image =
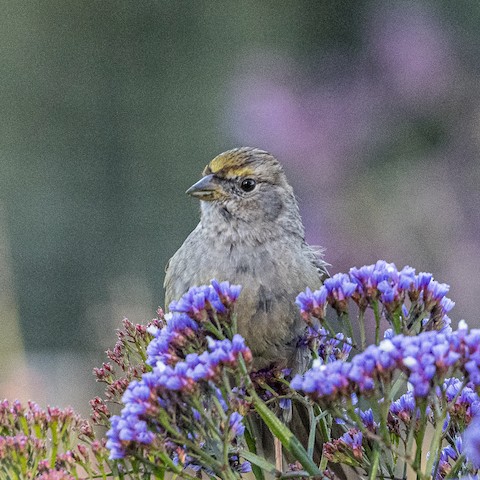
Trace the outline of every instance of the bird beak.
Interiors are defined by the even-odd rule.
[[[213,174],[210,174],[203,177],[186,191],[186,193],[201,200],[208,201],[212,201],[218,199],[221,195],[221,189],[217,181],[217,180]]]

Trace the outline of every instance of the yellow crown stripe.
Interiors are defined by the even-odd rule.
[[[226,176],[245,176],[254,174],[254,169],[249,166],[244,166],[240,164],[239,160],[239,156],[234,154],[230,154],[226,155],[220,155],[216,157],[210,162],[209,167],[212,173],[221,173]]]

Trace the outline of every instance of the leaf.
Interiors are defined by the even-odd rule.
[[[313,476],[321,476],[321,472],[319,469],[310,457],[300,442],[295,436],[278,418],[258,396],[254,391],[251,392],[254,408],[268,427],[274,436],[278,438],[284,447],[300,462],[307,472]]]
[[[274,475],[280,473],[276,470],[275,466],[264,458],[254,453],[245,450],[240,452],[239,451],[239,455],[246,460],[262,469],[263,470]]]

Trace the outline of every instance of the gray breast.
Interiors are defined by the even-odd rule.
[[[279,239],[268,244],[268,248],[259,245],[253,250],[244,246],[227,242],[218,238],[208,245],[198,239],[201,230],[197,227],[172,258],[169,264],[165,281],[167,306],[170,301],[178,298],[192,286],[209,283],[212,278],[242,285],[242,292],[236,305],[239,331],[246,340],[254,355],[256,368],[263,368],[274,362],[283,366],[291,365],[296,349],[296,340],[302,333],[305,326],[294,303],[297,295],[308,286],[313,289],[318,288],[321,284],[317,266],[313,263],[310,253],[302,250],[305,246],[299,242],[288,242],[284,239]]]

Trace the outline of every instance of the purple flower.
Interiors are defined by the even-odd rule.
[[[432,280],[432,273],[420,272],[415,279],[414,285],[413,286],[414,290],[424,290],[429,284]]]
[[[225,400],[221,390],[219,388],[215,388],[214,391],[214,393],[221,406],[225,413],[228,410],[228,406]]]
[[[396,370],[405,373],[413,388],[412,395],[416,397],[427,397],[432,391],[432,387],[442,381],[448,372],[466,370],[473,387],[480,384],[480,331],[473,329],[470,333],[461,330],[448,334],[444,334],[434,331],[423,332],[416,336],[398,335],[382,341],[378,346],[372,344],[363,352],[357,355],[349,362],[337,361],[323,365],[318,361],[302,376],[296,376],[291,383],[291,387],[297,390],[301,390],[314,398],[334,401],[338,396],[345,397],[355,393],[367,393],[374,389],[377,381],[382,378],[388,382]]]
[[[279,401],[279,406],[282,410],[291,411],[292,406],[292,402],[291,399],[287,398],[281,398]]]
[[[349,272],[351,280],[357,284],[360,290],[360,293],[365,296],[369,296],[376,288],[378,284],[378,279],[376,275],[374,275],[376,265],[370,265],[368,266],[364,266],[360,268],[352,267]]]
[[[348,274],[339,273],[326,280],[323,286],[318,291],[313,292],[308,288],[297,296],[296,303],[305,321],[311,326],[311,317],[324,320],[327,303],[340,314],[347,312],[349,299],[353,300],[363,309],[369,307],[376,307],[376,303],[380,300],[387,313],[387,319],[391,320],[392,313],[400,313],[400,318],[404,326],[408,325],[409,312],[413,302],[415,315],[423,320],[420,323],[424,330],[433,330],[449,332],[450,319],[445,315],[454,307],[454,302],[445,296],[449,289],[448,285],[436,282],[429,273],[421,273],[417,275],[412,267],[406,266],[399,271],[394,264],[379,259],[375,264],[351,268]],[[427,313],[428,317],[422,318],[422,313]]]
[[[343,362],[337,361],[326,365],[322,365],[316,360],[313,367],[302,376],[298,375],[293,378],[291,382],[291,388],[304,391],[306,393],[318,398],[325,397],[334,397],[346,395],[351,391],[351,385],[348,376],[347,376],[351,369],[351,365]]]
[[[172,360],[177,360],[176,353],[177,349],[182,347],[188,340],[192,340],[196,338],[196,332],[198,332],[199,326],[194,320],[184,313],[174,313],[169,316],[165,327],[158,331],[155,336],[149,344],[147,348],[147,363],[153,367],[158,361],[169,362]]]
[[[245,428],[243,424],[243,417],[238,412],[234,412],[230,415],[229,422],[230,430],[233,436],[234,437],[241,436],[244,434]]]
[[[231,344],[232,346],[232,350],[234,354],[240,354],[238,353],[246,354],[248,350],[248,347],[246,346],[244,338],[239,334],[235,334],[232,339]]]
[[[420,410],[417,408],[415,398],[411,390],[403,395],[398,399],[392,403],[389,410],[391,414],[395,415],[397,417],[404,423],[408,425],[412,422],[412,417],[415,417],[415,420],[419,419],[420,415]]]
[[[202,286],[198,287],[191,287],[179,300],[170,302],[169,309],[172,312],[185,313],[191,317],[200,321],[204,318],[205,310],[209,297],[210,291],[210,287],[206,286]]]
[[[444,314],[449,312],[455,306],[455,302],[450,299],[447,297],[443,297],[440,301],[439,303],[441,307]]]
[[[380,297],[382,302],[385,304],[391,304],[400,300],[400,292],[397,285],[393,284],[390,284],[387,280],[383,280],[383,281],[379,283],[377,288],[381,293]]]
[[[463,452],[468,460],[473,464],[475,468],[480,468],[480,416],[476,416],[472,421],[465,431],[463,437]]]
[[[439,283],[435,280],[431,280],[428,284],[425,289],[426,293],[426,297],[425,300],[427,301],[431,299],[437,302],[441,300],[448,293],[449,289],[449,285],[443,283]]]
[[[219,297],[222,303],[227,307],[229,307],[235,303],[237,299],[240,294],[242,287],[239,285],[232,285],[228,282],[223,282],[219,283],[217,280],[213,279],[211,282],[212,287]]]
[[[357,284],[351,281],[349,275],[341,273],[337,273],[332,277],[325,280],[324,285],[327,291],[327,297],[328,301],[339,313],[344,312],[347,310],[348,299],[356,292]]]
[[[241,291],[242,286],[236,285],[232,285],[228,282],[219,282],[213,278],[210,285],[196,286],[192,287],[178,300],[171,302],[169,308],[171,312],[184,313],[196,321],[203,322],[209,318],[208,312],[213,309],[219,313],[224,313],[234,305]]]
[[[309,315],[310,315],[321,320],[325,318],[325,309],[327,301],[328,290],[323,286],[318,290],[313,292],[307,287],[305,291],[300,293],[297,297],[295,302],[300,309],[303,318],[309,323]]]
[[[237,471],[240,473],[248,473],[252,470],[250,462],[246,461],[241,462],[240,464],[240,459],[238,455],[234,454],[229,456],[229,462],[232,467]]]
[[[132,381],[123,395],[122,400],[125,405],[119,416],[113,416],[111,420],[111,428],[107,433],[108,440],[107,445],[110,451],[110,458],[115,459],[124,457],[130,444],[135,443],[147,445],[153,441],[157,427],[148,424],[146,420],[161,408],[173,409],[180,408],[183,413],[188,402],[188,396],[202,388],[202,382],[206,382],[211,389],[222,367],[235,368],[240,354],[247,360],[251,358],[251,354],[242,337],[237,334],[231,340],[218,340],[208,339],[208,350],[200,354],[194,353],[186,355],[184,360],[177,361],[173,366],[158,359],[154,365],[152,371],[144,373],[141,379]],[[234,436],[242,435],[244,431],[241,414],[232,413],[229,424]],[[190,322],[183,317],[179,317],[165,328],[172,328],[171,333],[176,333],[177,328],[183,328]],[[199,421],[201,417],[197,409],[188,408],[193,421]],[[220,390],[216,388],[216,394],[226,411],[227,407]],[[153,343],[161,337],[165,341],[164,332],[151,342]]]
[[[204,352],[202,361],[204,361],[209,364],[212,368],[220,365],[235,366],[239,355],[242,355],[248,362],[251,357],[250,349],[246,347],[244,339],[239,334],[235,334],[231,342],[229,339],[221,340],[215,340],[208,338],[210,352],[208,353]]]
[[[449,446],[444,447],[440,452],[438,463],[438,467],[434,466],[432,470],[432,475],[436,471],[437,473],[434,480],[441,480],[445,478],[450,472],[452,467],[450,463],[450,460],[456,461],[458,458],[458,454],[462,451],[457,452],[451,445],[447,445]],[[431,454],[428,452],[428,456]]]
[[[350,429],[338,439],[325,443],[323,448],[325,457],[330,461],[336,462],[337,461],[342,462],[345,454],[357,461],[361,460],[363,456],[363,447],[362,449],[363,434],[358,429]]]
[[[394,264],[379,260],[376,264],[350,269],[349,274],[351,281],[357,284],[358,294],[354,296],[354,300],[360,305],[365,307],[373,300],[380,299],[390,313],[395,311],[398,307],[402,307],[403,317],[407,316],[408,312],[404,303],[407,294],[411,301],[419,301],[426,311],[441,317],[453,308],[454,303],[445,296],[449,289],[448,285],[436,282],[430,273],[422,272],[415,276],[415,269],[406,265],[400,272]],[[444,326],[440,321],[440,327]]]
[[[339,438],[350,448],[354,451],[361,451],[363,438],[363,435],[361,431],[353,429],[351,429]],[[358,456],[355,453],[354,456]]]
[[[201,416],[200,412],[196,409],[192,407],[193,418],[195,421],[200,422],[202,417]]]
[[[343,333],[337,333],[334,338],[331,338],[329,333],[323,328],[315,331],[315,335],[318,340],[318,344],[317,349],[319,358],[325,363],[331,363],[337,360],[346,361],[348,358],[352,349],[352,340],[344,335]]]
[[[352,281],[357,284],[360,294],[367,298],[375,298],[378,285],[382,282],[386,281],[390,283],[398,281],[399,275],[395,264],[379,260],[376,264],[365,266],[358,268],[354,267],[350,269],[349,274]]]
[[[250,462],[246,461],[245,460],[242,464],[241,462],[239,469],[238,468],[239,473],[248,473],[252,471],[252,468]]]
[[[378,426],[378,424],[374,421],[374,417],[372,409],[367,409],[369,410],[363,411],[356,407],[355,411],[360,418],[366,429],[374,433],[375,433]]]
[[[415,282],[415,269],[411,267],[407,266],[406,266],[399,272],[398,283],[399,288],[403,291],[409,290]]]
[[[130,414],[126,411],[124,416],[125,408],[121,416],[113,416],[111,420],[111,428],[107,432],[107,441],[106,446],[110,451],[110,459],[120,459],[125,457],[126,453],[126,446],[131,442],[135,442],[147,445],[153,441],[154,435],[152,432],[148,431],[146,422],[142,420],[135,414]]]
[[[394,330],[390,328],[386,330],[385,329],[384,335],[384,339],[390,339],[395,336]]]

